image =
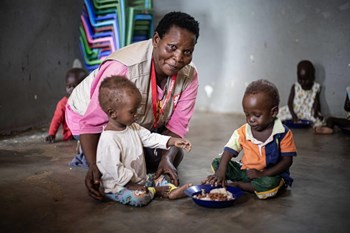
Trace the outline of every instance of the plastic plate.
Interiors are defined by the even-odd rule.
[[[301,119],[298,123],[294,123],[293,120],[287,120],[283,121],[283,125],[284,124],[290,128],[307,128],[311,126],[312,124],[312,122],[308,120],[306,120]]]
[[[196,186],[192,186],[185,190],[185,194],[190,197],[191,197],[194,202],[198,205],[203,207],[212,208],[222,208],[232,206],[235,201],[240,198],[243,194],[243,192],[239,188],[228,186],[225,188],[230,192],[231,192],[234,198],[233,200],[223,201],[215,201],[201,200],[193,197],[193,196],[201,193],[203,188],[207,194],[208,193],[213,189],[220,188],[222,188],[220,186],[216,187],[214,187],[210,185],[194,185]]]
[[[340,128],[342,132],[342,133],[350,135],[350,128]]]

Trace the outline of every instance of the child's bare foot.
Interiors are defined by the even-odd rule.
[[[156,195],[157,197],[166,198],[168,197],[170,187],[168,186],[158,186],[153,188],[157,189],[156,190]]]
[[[178,199],[186,197],[186,194],[184,192],[186,189],[192,186],[192,184],[186,184],[173,190],[169,193],[168,198],[171,200]]]
[[[328,135],[333,134],[333,129],[328,127],[315,127],[314,129],[314,133],[317,134],[321,134]]]

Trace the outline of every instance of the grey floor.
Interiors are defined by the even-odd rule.
[[[54,144],[43,143],[46,132],[42,131],[28,132],[13,138],[0,140],[0,232],[153,232],[189,232],[193,233],[236,232],[350,232],[350,136],[339,132],[330,136],[314,135],[311,129],[293,129],[298,153],[290,172],[295,180],[293,187],[281,193],[275,198],[267,200],[258,200],[254,195],[246,193],[232,207],[221,209],[209,209],[198,206],[189,198],[174,201],[164,200],[155,200],[144,208],[134,208],[111,202],[100,202],[93,200],[88,196],[83,182],[86,170],[81,168],[71,168],[66,165],[74,155],[75,142],[58,142]],[[191,129],[188,138],[193,142],[193,150],[186,157],[179,168],[180,178],[183,183],[188,182],[196,184],[210,173],[209,166],[212,159],[218,155],[235,128],[242,124],[244,119],[238,115],[203,113],[196,112],[191,123]]]

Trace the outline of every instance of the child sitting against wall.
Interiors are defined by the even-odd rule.
[[[137,111],[142,99],[141,94],[137,88],[131,81],[124,77],[120,76],[113,76],[102,81],[99,91],[99,100],[101,108],[108,116],[109,120],[100,137],[97,148],[96,164],[102,175],[101,179],[106,197],[112,200],[126,205],[137,206],[144,206],[150,203],[154,197],[165,197],[169,199],[176,199],[185,197],[184,190],[188,188],[192,184],[186,184],[181,187],[177,187],[168,181],[167,177],[163,175],[157,177],[153,174],[147,174],[143,147],[157,148],[166,149],[170,146],[175,146],[190,151],[191,147],[191,143],[187,140],[153,133],[136,123]]]
[[[66,103],[67,103],[69,97],[73,90],[88,74],[86,70],[79,68],[73,68],[67,71],[65,78],[66,88],[66,95],[57,103],[55,111],[53,117],[51,121],[50,126],[48,133],[48,136],[45,137],[45,141],[51,143],[55,143],[56,135],[58,131],[61,124],[63,129],[62,128],[63,141],[71,140],[73,137],[71,132],[66,123],[65,118]]]
[[[242,190],[255,193],[259,199],[264,199],[275,196],[280,189],[292,185],[293,180],[290,175],[289,170],[293,162],[293,157],[297,155],[292,132],[277,118],[279,102],[279,94],[277,89],[274,84],[266,80],[258,80],[249,84],[246,89],[243,98],[242,103],[247,123],[235,130],[231,137],[225,146],[221,158],[215,158],[212,163],[212,169],[216,172],[212,175],[210,175],[201,183],[217,186],[219,185],[224,186],[229,185],[241,188]],[[243,155],[240,163],[230,159],[237,156],[243,149]],[[227,179],[233,182],[227,184]]]
[[[294,83],[291,88],[287,106],[281,107],[278,116],[279,119],[283,121],[288,120],[293,120],[294,123],[297,123],[301,120],[307,120],[311,121],[314,127],[320,126],[324,125],[323,117],[321,113],[321,109],[319,96],[320,96],[321,87],[319,83],[315,82],[315,69],[313,65],[309,60],[303,60],[298,63],[297,68],[297,82]]]
[[[350,132],[350,87],[349,85],[346,89],[346,96],[345,100],[344,109],[347,113],[347,117],[346,118],[332,117],[328,117],[326,120],[326,125],[321,127],[317,127],[314,129],[314,133],[317,134],[323,134],[327,135],[329,134],[333,134],[336,126],[344,130],[346,130]]]

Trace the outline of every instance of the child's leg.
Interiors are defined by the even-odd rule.
[[[254,189],[255,194],[256,194],[259,199],[264,199],[275,196],[280,189],[285,187],[285,183],[283,179],[279,176],[275,176],[271,177],[263,177],[255,179],[251,181],[251,184]]]
[[[129,205],[133,206],[138,207],[144,206],[150,203],[154,197],[155,193],[156,192],[154,188],[150,187],[149,186],[147,194],[146,192],[144,192],[136,190],[130,190],[125,188],[117,193],[118,194],[108,193],[107,192],[106,197],[114,201],[119,202],[125,205]]]
[[[339,124],[338,119],[339,118],[330,117],[326,119],[326,124],[325,126],[315,127],[314,129],[314,133],[317,134],[324,134],[328,135],[329,134],[333,134],[334,130],[334,126]]]
[[[238,163],[238,162],[230,160],[228,166],[227,165],[226,177],[227,179],[233,181],[238,181],[249,182],[249,179],[248,179],[244,170],[241,170],[241,164]],[[215,158],[212,163],[211,169],[212,169],[214,173],[217,169],[218,169],[220,161],[220,158]]]
[[[186,193],[185,195],[184,191],[191,186],[193,185],[191,184],[186,184],[180,187],[178,187],[173,184],[169,182],[169,177],[162,175],[155,180],[154,181],[154,186],[158,195],[161,197],[165,197],[170,199],[172,200],[181,198],[186,197]]]

